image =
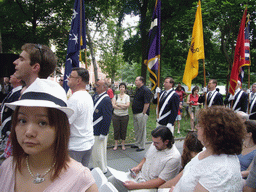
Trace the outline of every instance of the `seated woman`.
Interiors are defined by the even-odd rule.
[[[203,146],[200,141],[199,141],[197,137],[197,133],[193,131],[189,131],[184,141],[183,148],[183,152],[181,157],[182,163],[182,170],[188,162],[200,152],[202,151],[203,147]]]
[[[189,111],[190,117],[191,131],[194,131],[194,125],[197,120],[196,120],[195,116],[198,110],[199,110],[199,106],[200,104],[198,102],[199,94],[198,96],[199,88],[200,87],[195,86],[192,90],[192,94],[189,95],[187,99],[187,104],[189,104],[188,113]]]
[[[43,79],[37,79],[23,94],[20,100],[6,105],[14,110],[12,121],[11,138],[13,150],[13,155],[4,161],[0,168],[0,189],[5,192],[24,191],[50,192],[51,191],[81,191],[91,192],[98,191],[97,187],[89,169],[69,157],[68,152],[68,144],[70,133],[68,117],[73,114],[72,109],[66,107],[66,94],[62,87],[55,82]]]
[[[240,154],[242,150],[242,143],[245,133],[245,127],[240,118],[229,108],[225,108],[221,106],[212,106],[212,107],[200,110],[198,114],[199,120],[196,128],[198,131],[198,138],[206,149],[197,155],[187,164],[182,172],[178,176],[162,185],[161,188],[168,188],[172,187],[171,191],[198,191],[202,192],[207,191],[223,191],[238,192],[242,191],[243,185],[240,169],[240,165],[239,160],[236,154]]]
[[[247,131],[243,144],[243,148],[241,154],[239,155],[238,156],[240,162],[241,168],[242,177],[245,178],[247,178],[248,177],[252,162],[253,159],[256,154],[256,122],[251,120],[247,121],[245,121],[246,131]]]

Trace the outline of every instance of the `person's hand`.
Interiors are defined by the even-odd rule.
[[[233,100],[234,100],[235,96],[235,95],[230,94],[229,98],[228,99],[229,102]]]
[[[139,173],[140,169],[140,168],[136,166],[137,167],[132,168],[131,170],[137,174]]]
[[[133,181],[126,181],[122,184],[129,190],[138,189],[136,187],[137,185],[138,184]]]
[[[169,192],[173,192],[173,191],[175,187],[176,186],[172,186]]]
[[[102,141],[104,140],[106,136],[101,134],[100,133],[99,140]]]
[[[157,86],[155,92],[158,93],[162,92],[160,91],[162,90],[158,87]]]
[[[203,89],[203,93],[207,93],[207,87],[204,87]]]

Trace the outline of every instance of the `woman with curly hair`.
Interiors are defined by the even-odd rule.
[[[200,152],[202,151],[203,147],[203,146],[200,141],[199,141],[197,137],[197,133],[193,131],[190,132],[189,131],[184,141],[183,148],[183,152],[181,157],[182,163],[182,170],[188,162]]]
[[[171,191],[177,192],[178,191],[198,191],[202,192],[207,191],[223,191],[238,192],[242,191],[243,185],[240,169],[240,165],[239,160],[236,154],[240,154],[242,150],[242,145],[245,132],[245,126],[239,117],[231,109],[220,106],[213,106],[209,108],[201,109],[198,113],[199,120],[196,127],[198,136],[199,139],[206,149],[198,154],[188,163],[180,174],[165,184],[160,188],[172,187]]]

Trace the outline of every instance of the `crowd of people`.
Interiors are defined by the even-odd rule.
[[[14,61],[15,73],[8,78],[4,78],[4,98],[1,104],[1,138],[5,148],[4,155],[6,159],[0,167],[0,191],[99,191],[88,166],[91,160],[93,168],[99,167],[103,173],[107,173],[107,143],[111,121],[113,125],[115,143],[112,150],[117,151],[121,139],[121,150],[126,150],[126,138],[128,123],[130,118],[128,110],[131,104],[132,111],[135,143],[130,146],[138,152],[144,151],[146,147],[147,121],[149,116],[151,102],[157,104],[157,113],[156,126],[151,133],[152,143],[139,164],[126,173],[127,181],[121,182],[112,176],[107,179],[121,192],[142,189],[149,191],[154,191],[166,189],[170,191],[256,191],[256,124],[255,120],[256,106],[256,83],[252,85],[252,90],[242,91],[241,84],[238,80],[235,95],[227,95],[224,101],[222,96],[217,89],[217,81],[213,79],[209,80],[208,86],[203,89],[203,94],[199,95],[199,86],[194,86],[191,94],[187,94],[179,82],[175,91],[175,80],[169,76],[165,78],[163,84],[163,90],[157,86],[154,96],[145,83],[145,79],[140,76],[136,77],[135,82],[136,90],[131,101],[126,83],[119,83],[119,93],[115,94],[108,83],[101,79],[95,82],[95,87],[93,97],[88,93],[89,73],[86,69],[78,67],[73,68],[67,80],[70,90],[67,95],[63,88],[63,77],[58,83],[47,79],[55,70],[57,63],[57,59],[54,53],[45,45],[27,43],[21,47],[22,51],[18,59]],[[182,155],[176,147],[174,140],[175,126],[180,133],[180,122],[185,111],[189,112],[191,130],[189,130],[184,141]]]

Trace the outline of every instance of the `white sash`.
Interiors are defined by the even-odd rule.
[[[233,110],[235,110],[235,108],[239,101],[243,93],[243,91],[241,90],[238,96],[234,105],[233,106]],[[240,109],[237,109],[238,112]]]
[[[212,104],[214,99],[218,92],[215,90],[215,92],[213,93],[209,103],[208,107],[211,107]]]
[[[105,94],[99,98],[94,107],[94,112],[95,110],[99,104],[102,100],[104,98],[108,96],[108,94]],[[94,126],[99,123],[99,122],[103,120],[103,116],[100,117],[94,121],[93,122],[93,126]]]
[[[170,113],[166,115],[162,118],[161,117],[162,114],[164,109],[167,104],[169,100],[173,95],[175,93],[174,89],[167,97],[164,102],[159,113],[159,117],[161,118],[158,118],[158,121],[162,119],[168,115],[172,112],[170,111],[166,113]]]
[[[255,96],[252,102],[251,101],[250,110],[250,114],[251,112],[256,100],[256,98]]]

